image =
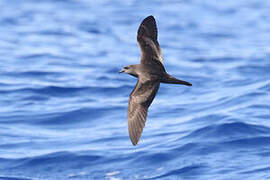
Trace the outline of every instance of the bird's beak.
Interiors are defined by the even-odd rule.
[[[125,72],[125,70],[123,69],[118,72],[121,73]]]

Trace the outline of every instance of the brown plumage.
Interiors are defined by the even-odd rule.
[[[181,84],[189,86],[192,85],[188,82],[177,79],[167,73],[163,65],[163,59],[160,47],[157,38],[157,29],[156,22],[153,16],[149,16],[145,18],[138,29],[137,38],[141,51],[141,59],[140,64],[126,66],[119,72],[124,72],[138,78],[137,83],[130,96],[128,107],[128,129],[131,142],[135,146],[138,142],[142,134],[145,124],[147,116],[149,106],[150,106],[159,88],[160,83]]]

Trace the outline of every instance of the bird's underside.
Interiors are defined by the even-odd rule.
[[[128,129],[130,138],[133,145],[136,145],[141,137],[146,120],[149,106],[150,106],[159,88],[160,83],[184,84],[190,86],[191,84],[187,82],[179,80],[168,74],[167,74],[163,65],[163,59],[160,47],[157,38],[157,28],[155,20],[153,16],[149,16],[145,18],[138,29],[137,38],[141,51],[141,59],[140,64],[136,65],[130,65],[129,68],[122,71],[137,77],[139,78],[135,87],[130,95],[128,107]]]

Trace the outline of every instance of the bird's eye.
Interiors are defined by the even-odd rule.
[[[124,66],[124,69],[128,69],[127,65],[125,68]]]

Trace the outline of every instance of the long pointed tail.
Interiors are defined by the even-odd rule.
[[[181,80],[178,79],[168,74],[167,75],[161,82],[161,83],[176,84],[181,84],[189,86],[192,86],[192,84],[188,82]]]

